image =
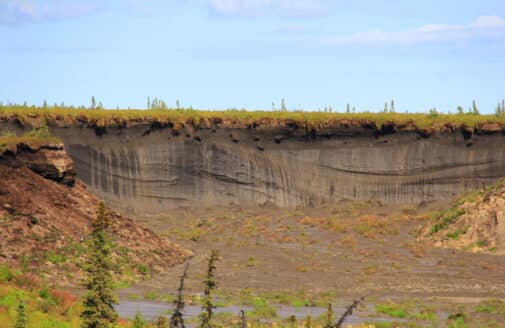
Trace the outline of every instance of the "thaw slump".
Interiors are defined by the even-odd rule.
[[[76,165],[78,176],[95,192],[116,208],[141,214],[157,214],[176,207],[208,207],[235,204],[250,206],[272,203],[281,207],[318,206],[342,199],[377,200],[386,203],[418,203],[422,201],[446,199],[469,189],[476,189],[505,175],[505,137],[499,135],[475,136],[470,147],[461,132],[438,134],[423,139],[413,132],[376,137],[370,131],[341,128],[317,135],[313,133],[308,137],[297,131],[282,130],[228,129],[186,131],[174,133],[171,127],[145,133],[147,126],[124,129],[109,129],[99,136],[90,128],[55,128],[53,133],[63,139]]]

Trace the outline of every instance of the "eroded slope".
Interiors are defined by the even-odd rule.
[[[19,144],[16,151],[8,150],[0,154],[0,261],[30,269],[40,270],[60,284],[77,284],[82,271],[81,266],[81,257],[86,245],[85,240],[90,230],[90,224],[94,218],[99,201],[80,180],[75,179],[72,161],[65,153],[61,145],[34,147]],[[128,270],[129,280],[151,271],[163,271],[179,263],[192,256],[191,252],[158,236],[150,230],[143,228],[131,220],[111,211],[114,225],[113,230],[114,241],[117,245],[115,256],[118,271]]]
[[[505,180],[501,182],[460,198],[453,207],[437,216],[435,222],[426,227],[420,240],[441,247],[453,248],[478,252],[487,252],[497,254],[505,254]]]

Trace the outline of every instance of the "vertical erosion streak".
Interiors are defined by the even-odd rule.
[[[290,141],[269,145],[260,151],[257,147],[246,142],[235,143],[212,136],[197,142],[184,137],[170,138],[136,139],[132,142],[108,140],[104,142],[85,142],[67,145],[70,155],[74,158],[78,176],[97,194],[116,208],[144,214],[158,214],[175,207],[184,206],[202,207],[227,206],[233,203],[243,206],[255,206],[268,202],[284,207],[316,205],[334,202],[341,199],[374,200],[394,204],[446,199],[470,189],[476,189],[505,175],[505,137],[499,136],[477,138],[472,147],[467,147],[457,135],[431,137],[427,139],[406,138],[399,136],[387,143],[379,139],[365,138],[348,142],[339,139],[327,140],[322,146],[321,141]]]

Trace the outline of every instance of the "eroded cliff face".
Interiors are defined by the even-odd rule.
[[[66,153],[63,145],[55,144],[29,145],[25,143],[13,144],[7,149],[0,147],[0,264],[7,264],[17,268],[22,264],[29,269],[35,269],[50,281],[63,285],[75,286],[83,277],[83,248],[87,244],[83,242],[89,234],[100,200],[88,190],[85,184],[75,177],[73,162]],[[193,256],[193,252],[175,244],[114,211],[108,211],[112,224],[112,238],[119,247],[114,251],[114,265],[129,273],[120,279],[144,278],[145,272],[138,269],[140,265],[147,266],[154,272],[164,272]],[[48,252],[63,257],[63,262],[54,263],[48,260]],[[20,260],[23,255],[28,259],[26,263]]]
[[[310,131],[296,126],[233,128],[214,128],[176,127],[172,125],[141,124],[131,127],[51,127],[51,132],[62,140],[75,163],[77,174],[96,194],[108,201],[110,205],[127,213],[142,215],[156,215],[178,207],[210,207],[237,204],[243,206],[258,206],[264,204],[274,204],[280,207],[319,206],[343,199],[364,200],[375,200],[391,204],[413,204],[425,201],[448,199],[466,190],[479,188],[505,175],[505,139],[500,130],[487,134],[477,135],[463,129],[436,133],[427,136],[415,131],[379,130],[372,126],[340,126]]]

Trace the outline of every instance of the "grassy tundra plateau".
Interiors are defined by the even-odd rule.
[[[318,327],[328,326],[328,304],[332,304],[333,326],[353,301],[365,296],[344,323],[356,327],[505,327],[505,263],[502,227],[504,186],[498,182],[491,187],[458,195],[450,201],[433,200],[414,204],[392,204],[384,201],[342,199],[311,206],[282,207],[268,201],[260,206],[246,206],[242,203],[214,206],[182,206],[154,215],[135,214],[119,235],[111,234],[114,250],[111,254],[113,268],[114,292],[119,295],[119,318],[114,325],[121,327],[164,327],[158,315],[172,316],[180,278],[185,266],[181,261],[165,261],[163,266],[155,263],[178,252],[180,259],[187,255],[189,265],[182,295],[185,304],[184,321],[187,326]],[[53,151],[44,147],[62,142],[48,131],[56,129],[92,129],[97,138],[107,137],[109,130],[148,126],[153,134],[166,127],[185,138],[188,130],[285,128],[293,126],[317,140],[320,132],[329,127],[369,129],[379,139],[391,134],[415,133],[422,140],[458,132],[468,151],[480,145],[474,139],[490,135],[499,139],[505,129],[505,119],[502,115],[442,114],[361,113],[162,110],[115,110],[2,106],[0,110],[0,164],[5,185],[0,189],[1,223],[6,232],[0,262],[0,327],[14,327],[26,315],[26,328],[81,327],[83,289],[79,280],[59,279],[58,275],[86,277],[85,260],[88,248],[77,239],[88,236],[98,200],[75,201],[94,197],[79,180],[79,164],[75,187],[33,176],[33,154]],[[59,199],[56,204],[79,219],[85,228],[76,233],[64,228],[64,218],[58,216],[59,210],[49,210],[55,203],[49,192],[37,199],[38,206],[20,200],[32,183],[58,194],[67,193],[74,198]],[[152,231],[178,245],[172,247],[160,240],[164,252],[155,255],[157,243],[147,244]],[[44,240],[53,230],[75,242],[52,242]],[[220,250],[211,279],[207,260],[214,249]],[[216,305],[210,322],[201,307]],[[13,186],[25,184],[27,190],[14,195]],[[23,256],[5,251],[16,248],[23,249]],[[241,144],[244,140],[231,136],[230,144]],[[118,208],[117,220],[123,220],[124,209]],[[39,250],[19,246],[28,241]],[[142,231],[142,237],[136,245],[135,231]],[[199,133],[193,133],[191,142],[199,144],[198,138]],[[246,322],[241,319],[240,310],[244,310]],[[142,257],[150,264],[142,267]],[[203,282],[211,292],[205,294]]]

